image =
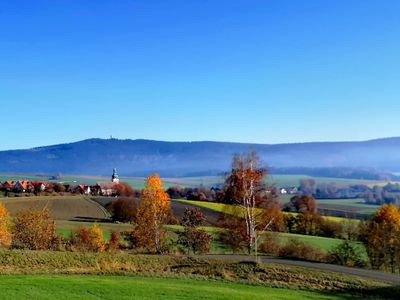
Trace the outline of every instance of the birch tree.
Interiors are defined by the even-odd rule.
[[[266,187],[263,181],[267,174],[267,170],[261,167],[259,159],[256,153],[252,152],[246,155],[234,155],[232,165],[232,169],[226,180],[225,189],[225,199],[229,202],[235,205],[236,215],[244,221],[245,225],[245,240],[250,255],[253,253],[257,259],[259,238],[261,236],[257,233],[267,230],[271,228],[276,218],[275,214],[280,214],[280,210],[275,209],[277,202],[273,201],[274,196]]]
[[[159,175],[155,174],[148,177],[140,198],[140,202],[137,215],[137,226],[135,229],[135,235],[137,239],[139,247],[143,247],[152,252],[158,253],[162,253],[166,234],[163,227],[170,213],[170,204],[168,195],[164,190]]]

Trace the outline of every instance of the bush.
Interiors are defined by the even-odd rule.
[[[96,252],[104,252],[105,248],[103,233],[99,225],[95,223],[89,228],[79,228],[72,234],[71,243],[73,247],[72,251],[73,250],[83,251]]]
[[[125,183],[120,183],[118,184],[117,184],[115,188],[116,188],[116,195],[122,197],[133,197],[135,193],[131,186],[129,184]]]
[[[136,219],[137,207],[135,200],[132,198],[122,198],[112,202],[108,205],[107,209],[111,212],[113,221],[117,221],[127,223],[134,223]]]
[[[174,187],[169,187],[166,191],[171,199],[179,199],[184,198],[184,189],[182,187],[178,186],[172,186]]]
[[[350,267],[366,267],[366,262],[362,258],[362,256],[360,252],[352,242],[346,240],[332,250],[329,254],[328,258],[328,262],[335,264],[342,265]]]
[[[319,215],[308,213],[301,213],[295,216],[289,215],[284,217],[284,221],[287,232],[308,235],[329,237],[335,238],[343,236],[343,225],[337,222],[332,221],[325,219]]]
[[[340,238],[343,234],[343,225],[337,222],[328,220],[324,218],[320,225],[320,235],[325,237],[336,238]]]
[[[212,239],[211,235],[202,229],[198,229],[194,227],[186,227],[183,232],[178,233],[178,244],[184,247],[188,252],[192,251],[193,254],[202,253],[208,253],[210,248],[210,244]]]
[[[278,234],[274,232],[268,232],[264,234],[264,239],[259,248],[259,252],[270,255],[277,256],[279,255],[279,251],[281,246]]]
[[[12,246],[13,248],[35,250],[50,250],[58,247],[57,243],[59,240],[56,235],[56,229],[54,220],[51,217],[48,209],[47,208],[40,211],[29,210],[18,214],[15,220],[15,225],[13,233]]]
[[[109,241],[107,245],[107,250],[112,252],[113,251],[120,249],[121,237],[119,233],[119,232],[113,230],[112,232],[111,230],[111,236]]]
[[[11,236],[12,238],[11,229],[11,220],[8,212],[4,205],[0,202],[0,247],[9,247],[11,244]]]
[[[183,226],[189,227],[193,227],[202,226],[206,218],[203,212],[198,208],[186,208],[181,224]]]
[[[300,241],[295,239],[291,239],[288,243],[280,248],[279,252],[279,256],[287,258],[307,260],[311,261],[326,262],[326,255],[318,249],[308,245]]]
[[[130,231],[126,231],[122,233],[123,238],[126,243],[126,247],[130,249],[133,249],[138,247],[139,243],[137,235],[134,229]]]
[[[248,244],[248,237],[247,233],[246,226],[244,219],[233,216],[225,215],[219,222],[219,226],[226,229],[220,232],[218,238],[219,242],[231,249],[235,253],[240,252],[245,250],[249,253]]]

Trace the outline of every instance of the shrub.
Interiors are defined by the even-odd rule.
[[[362,258],[362,256],[360,252],[352,242],[345,240],[331,251],[330,252],[328,258],[328,262],[341,265],[352,267],[365,267],[366,263]]]
[[[126,243],[126,247],[130,249],[133,249],[138,247],[139,243],[135,230],[130,230],[132,231],[126,231],[122,233],[123,238]]]
[[[109,206],[107,207],[111,212],[112,216],[112,220],[115,221],[130,223],[134,223],[136,219],[137,207],[135,200],[132,198],[122,198],[115,201],[111,202]]]
[[[72,237],[71,242],[74,248],[79,251],[100,252],[104,252],[105,248],[105,244],[104,240],[103,233],[99,225],[95,223],[89,228],[79,228],[74,232]]]
[[[315,200],[312,195],[299,195],[291,198],[289,203],[285,204],[284,211],[293,212],[304,213],[315,214],[317,211],[317,204]]]
[[[281,246],[278,234],[274,232],[269,232],[265,233],[264,238],[259,248],[259,252],[264,253],[269,255],[278,256],[279,254],[280,246]]]
[[[203,212],[198,208],[186,208],[181,224],[183,226],[189,227],[193,227],[202,226],[206,218]]]
[[[53,183],[52,186],[54,192],[57,193],[61,193],[65,192],[65,188],[62,184],[58,183]]]
[[[29,210],[19,213],[15,220],[15,225],[13,233],[12,246],[13,248],[35,250],[49,250],[57,247],[57,240],[55,223],[50,215],[49,210],[46,208],[40,211]]]
[[[320,235],[325,236],[323,237],[337,238],[341,237],[343,234],[343,225],[340,223],[333,221],[328,220],[326,219],[322,219],[322,221],[320,224]]]
[[[135,193],[134,192],[134,191],[130,185],[126,183],[120,183],[118,184],[117,184],[115,188],[116,188],[116,194],[117,196],[126,197],[133,197]]]
[[[166,192],[168,192],[167,193],[171,199],[180,199],[184,197],[184,193],[183,195],[184,189],[182,187],[178,186],[172,186],[174,187],[169,187]]]
[[[4,205],[0,202],[0,247],[9,247],[11,244],[11,236],[12,238],[11,229],[11,220],[8,212]]]
[[[210,248],[210,244],[212,239],[211,235],[202,229],[198,229],[194,227],[186,227],[183,232],[179,232],[178,244],[184,247],[188,252],[191,251],[195,254],[200,253],[208,253]]]
[[[311,261],[326,262],[326,255],[318,249],[308,245],[296,239],[291,239],[288,243],[280,248],[279,252],[279,256],[287,258],[307,260]]]
[[[119,232],[113,230],[112,232],[111,230],[111,236],[109,241],[107,245],[107,250],[110,251],[114,251],[119,249],[120,247],[121,240],[121,236],[120,236]]]
[[[245,250],[249,251],[248,246],[248,238],[246,226],[244,219],[232,216],[226,215],[220,222],[220,227],[227,229],[219,232],[218,240],[223,244],[229,248],[235,253],[240,252]]]

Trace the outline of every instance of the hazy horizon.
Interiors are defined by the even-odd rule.
[[[375,140],[379,140],[396,138],[400,138],[400,136],[386,136],[373,138],[369,139],[351,140],[324,140],[299,141],[276,143],[263,143],[240,141],[216,140],[163,140],[144,138],[122,138],[111,136],[107,137],[89,137],[78,140],[75,140],[48,144],[29,146],[25,148],[3,149],[0,148],[0,151],[24,150],[57,145],[78,143],[83,141],[95,139],[107,140],[112,138],[118,140],[133,140],[131,141],[140,140],[144,140],[160,142],[177,143],[213,142],[218,143],[226,143],[249,144],[272,145],[297,144],[320,143],[325,143],[358,142],[365,142]]]

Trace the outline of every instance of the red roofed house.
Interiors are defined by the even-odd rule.
[[[13,190],[17,192],[21,192],[23,193],[27,192],[31,192],[34,190],[34,186],[32,185],[30,181],[24,180],[20,180],[16,181],[13,187]]]
[[[36,191],[40,191],[41,192],[45,191],[48,186],[48,184],[44,182],[38,181],[33,181],[35,182],[31,182],[31,183]]]

